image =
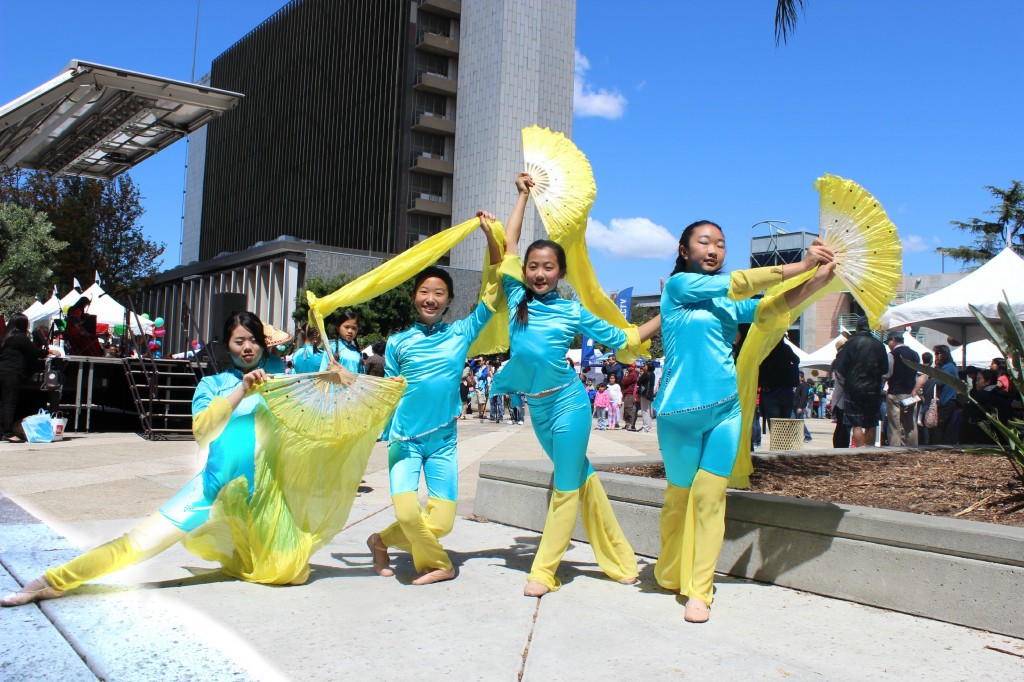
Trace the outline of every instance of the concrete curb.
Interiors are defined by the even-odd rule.
[[[730,490],[728,496],[726,538],[717,568],[718,572],[1024,638],[1024,603],[1018,597],[1024,574],[1024,529],[962,520]],[[481,463],[475,510],[478,516],[505,524],[540,531],[545,520],[552,470],[548,461],[499,461]],[[624,531],[638,554],[656,557],[659,550],[659,517],[665,481],[603,472],[600,476]],[[656,463],[658,458],[594,459],[595,469]],[[581,524],[577,523],[573,538],[586,541]]]

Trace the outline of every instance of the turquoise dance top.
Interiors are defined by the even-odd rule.
[[[500,269],[509,309],[510,361],[494,376],[491,394],[522,393],[532,396],[566,386],[580,379],[566,362],[566,355],[576,334],[583,333],[604,345],[618,349],[628,345],[630,341],[626,333],[591,313],[578,302],[563,299],[554,291],[532,298],[528,303],[529,319],[525,326],[515,319],[517,306],[527,293],[522,280],[522,262],[518,256],[506,255]]]
[[[206,465],[202,474],[204,495],[211,504],[222,487],[240,475],[246,476],[251,494],[254,485],[255,421],[254,413],[263,399],[256,394],[243,399],[237,408],[232,412],[229,420],[219,435],[210,443]],[[227,397],[239,386],[244,372],[235,366],[214,376],[203,378],[195,391],[192,404],[193,418],[208,407],[215,397]],[[266,351],[261,366],[270,375],[283,375],[285,367],[282,360]]]
[[[667,282],[661,296],[662,334],[665,356],[665,365],[654,407],[660,415],[721,404],[737,395],[737,380],[732,348],[740,323],[754,323],[760,301],[749,299],[756,292],[782,280],[781,268],[771,267],[737,271],[730,274],[708,275],[684,272],[675,274]],[[779,295],[769,307],[784,306],[784,299]]]
[[[362,360],[362,354],[358,348],[353,344],[342,339],[337,339],[331,343],[331,349],[337,361],[344,367],[351,372],[359,374],[365,372]],[[324,351],[319,367],[319,371],[324,371],[327,369],[329,362],[328,354]]]
[[[292,356],[293,368],[295,373],[305,373],[316,372],[319,370],[321,362],[321,355],[327,356],[316,348],[311,344],[307,343],[299,349],[294,352]]]
[[[462,409],[459,387],[469,347],[494,313],[482,301],[468,317],[450,324],[442,321],[430,326],[417,322],[411,328],[389,337],[385,352],[385,377],[402,376],[406,379],[407,386],[388,427],[385,431],[385,438],[390,441],[408,440],[431,433],[457,419]]]

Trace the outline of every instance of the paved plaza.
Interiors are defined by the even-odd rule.
[[[459,571],[457,580],[430,586],[412,586],[413,568],[406,553],[393,552],[397,579],[375,576],[364,540],[394,520],[388,492],[385,448],[377,444],[347,528],[313,558],[312,578],[302,587],[268,587],[225,579],[215,567],[178,546],[144,564],[87,585],[59,600],[0,611],[0,680],[217,680],[234,679],[399,680],[448,678],[453,680],[864,679],[993,680],[1024,679],[1024,641],[769,585],[720,576],[711,623],[702,626],[684,623],[680,601],[654,584],[652,558],[641,557],[641,584],[625,587],[603,577],[587,544],[573,542],[560,572],[565,587],[537,601],[520,595],[539,536],[536,532],[480,521],[472,513],[480,461],[544,457],[529,426],[460,421],[460,519],[445,542]],[[164,503],[200,466],[193,442],[148,442],[129,434],[70,434],[65,442],[45,445],[0,445],[0,586],[5,593],[78,552],[120,534]],[[657,435],[615,431],[594,432],[589,450],[594,458],[657,455]],[[831,422],[809,420],[815,445],[830,445]]]

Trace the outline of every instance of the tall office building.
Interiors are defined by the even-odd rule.
[[[150,307],[176,313],[186,305],[202,320],[211,296],[245,292],[250,308],[277,326],[293,328],[289,318],[295,291],[307,277],[358,273],[485,208],[505,219],[514,201],[513,177],[522,167],[520,128],[536,123],[571,134],[576,0],[292,0],[213,61],[209,84],[245,95],[237,107],[208,126],[205,140],[194,135],[190,143],[182,265],[157,277]],[[478,279],[484,252],[482,235],[473,235],[441,262]],[[533,210],[524,223],[523,241],[530,241],[542,229]]]
[[[467,218],[480,209],[488,209],[505,221],[515,201],[514,176],[524,168],[521,146],[521,128],[535,124],[571,135],[572,125],[575,31],[575,0],[466,0],[463,11],[457,114],[453,214],[455,221]],[[480,269],[485,245],[483,235],[475,234],[452,250],[451,264],[457,268]],[[524,245],[545,234],[537,213],[530,209],[525,216],[521,240]]]

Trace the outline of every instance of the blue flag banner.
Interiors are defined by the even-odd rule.
[[[633,287],[628,288],[619,292],[616,297],[616,303],[618,307],[627,321],[630,321],[631,317],[631,311]]]
[[[581,354],[581,367],[584,368],[590,365],[594,352],[594,339],[584,336],[582,337]]]

